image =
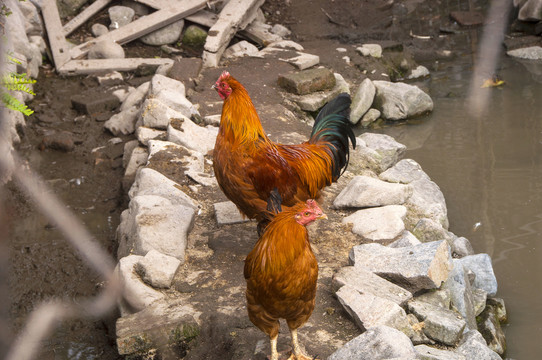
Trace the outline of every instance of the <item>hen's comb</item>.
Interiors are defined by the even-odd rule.
[[[223,72],[220,76],[218,80],[219,81],[223,81],[228,78],[230,77],[230,73],[227,71],[223,71]]]

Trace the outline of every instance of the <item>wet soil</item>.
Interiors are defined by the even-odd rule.
[[[113,136],[104,130],[102,122],[109,114],[83,115],[72,108],[70,97],[92,89],[102,90],[94,77],[58,77],[48,65],[41,69],[34,99],[29,105],[37,112],[29,118],[18,150],[30,165],[82,220],[100,243],[114,258],[116,250],[115,232],[121,213],[127,206],[125,191],[122,187],[122,144],[109,143]],[[293,30],[292,39],[302,44],[307,52],[319,55],[322,65],[342,74],[353,88],[363,80],[370,61],[360,56],[354,49],[368,40],[389,46],[402,45],[408,60],[422,62],[442,58],[440,50],[453,48],[455,37],[439,38],[439,28],[454,26],[447,15],[453,10],[467,10],[468,1],[452,2],[413,0],[403,2],[308,0],[272,0],[262,6],[269,22],[282,24]],[[257,239],[254,222],[217,227],[212,208],[213,202],[227,200],[218,188],[204,189],[197,193],[187,192],[203,205],[189,238],[187,261],[177,274],[169,296],[187,298],[202,314],[203,324],[200,336],[192,343],[186,355],[187,359],[264,359],[270,350],[266,336],[253,326],[246,315],[242,270],[244,258]],[[13,183],[5,191],[6,214],[10,231],[9,254],[10,275],[9,280],[10,312],[14,333],[19,332],[29,313],[39,302],[52,297],[76,299],[96,294],[101,288],[101,279],[88,268],[62,237],[17,189]],[[349,248],[361,242],[339,220],[345,214],[329,208],[329,202],[351,175],[346,173],[338,184],[327,189],[322,206],[331,220],[317,223],[310,229],[313,248],[319,262],[319,278],[316,308],[310,320],[300,331],[300,339],[309,354],[324,358],[360,332],[333,296],[331,277],[335,270],[346,265]],[[260,114],[264,127],[274,141],[297,142],[306,139],[311,127],[303,121],[294,121],[283,114],[283,98],[276,82],[279,74],[294,71],[291,65],[279,60],[244,58],[227,62],[219,68],[204,70],[196,80],[188,84],[190,101],[199,105],[202,116],[220,114],[222,102],[210,87],[222,71],[227,69],[247,88]],[[95,321],[75,321],[63,324],[44,345],[41,357],[45,359],[119,359],[115,346],[114,321],[118,315],[114,312],[108,318]],[[67,130],[75,142],[74,151],[64,152],[43,147],[44,136]],[[158,50],[141,45],[137,41],[125,46],[128,54],[155,56]],[[149,78],[126,73],[123,85],[136,86]],[[282,328],[278,350],[288,350],[289,342],[287,328]],[[411,34],[435,37],[430,44],[420,42]],[[386,67],[370,76],[374,79],[386,79]],[[473,10],[482,9],[486,2],[471,2]],[[346,48],[346,54],[335,50],[339,47]],[[342,58],[346,55],[351,58],[350,64]],[[134,136],[125,136],[122,141],[131,140]],[[81,32],[74,36],[85,37]]]

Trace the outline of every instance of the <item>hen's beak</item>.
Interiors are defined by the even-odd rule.
[[[316,218],[319,219],[328,219],[328,216],[324,213],[322,213],[322,215]]]
[[[211,88],[211,89],[216,90],[217,88],[216,84],[213,84]]]

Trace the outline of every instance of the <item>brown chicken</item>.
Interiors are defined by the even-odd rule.
[[[309,199],[305,203],[301,202],[276,214],[245,260],[244,274],[247,284],[246,294],[248,315],[252,323],[269,336],[271,347],[271,360],[278,360],[277,341],[280,326],[279,319],[285,319],[290,330],[292,339],[293,353],[290,359],[304,360],[313,358],[303,354],[300,348],[297,337],[297,329],[308,320],[314,308],[318,273],[318,266],[317,261],[312,251],[306,226],[317,219],[328,218],[313,199]],[[279,197],[275,190],[270,197],[271,206]],[[278,208],[276,204],[270,208]]]
[[[272,189],[278,188],[284,206],[292,206],[301,201],[318,198],[320,190],[338,179],[349,163],[349,138],[355,148],[355,138],[349,122],[349,115],[351,100],[349,95],[345,93],[341,94],[322,109],[315,120],[310,139],[302,144],[292,145],[285,145],[272,142],[263,130],[258,114],[245,88],[227,72],[223,72],[213,87],[224,101],[220,125],[213,155],[214,172],[221,189],[225,194],[247,217],[261,221]]]

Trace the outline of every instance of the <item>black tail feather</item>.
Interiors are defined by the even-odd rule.
[[[265,230],[274,217],[274,215],[282,211],[282,198],[278,190],[278,188],[274,188],[270,193],[267,203],[267,211],[268,213],[264,215],[263,219],[258,222],[257,227],[258,236],[261,236],[265,231]]]
[[[346,93],[341,93],[334,99],[326,104],[317,115],[313,128],[309,142],[315,143],[321,140],[329,142],[331,151],[334,159],[333,180],[337,180],[345,170],[349,162],[349,138],[354,149],[356,145],[356,139],[349,120],[351,100],[350,95]]]

